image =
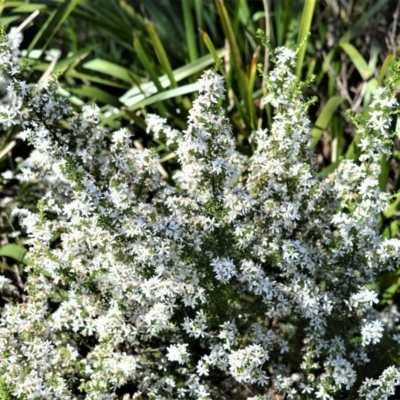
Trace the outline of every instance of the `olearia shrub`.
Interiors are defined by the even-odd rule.
[[[361,135],[359,161],[344,160],[329,177],[319,177],[314,153],[310,150],[309,102],[302,97],[303,86],[292,73],[296,60],[296,52],[286,48],[277,48],[275,69],[265,77],[268,94],[265,100],[275,109],[271,131],[259,130],[250,136],[255,153],[250,157],[237,153],[230,126],[220,107],[225,95],[223,79],[214,71],[206,71],[200,80],[201,91],[190,112],[187,131],[180,132],[167,126],[165,120],[155,115],[148,115],[148,129],[156,136],[165,135],[178,156],[181,170],[174,175],[173,184],[162,179],[156,151],[135,149],[129,129],[110,132],[99,125],[97,106],[86,106],[77,114],[57,92],[56,79],[26,85],[16,54],[11,51],[8,38],[3,36],[0,47],[3,73],[9,81],[9,101],[1,110],[1,124],[21,126],[21,134],[36,150],[36,155],[25,162],[20,179],[44,181],[49,189],[38,204],[38,213],[15,209],[29,237],[29,260],[25,301],[3,307],[0,323],[0,368],[2,397],[14,399],[251,399],[389,399],[400,382],[399,356],[400,352],[399,313],[395,307],[377,310],[378,295],[370,288],[379,273],[399,268],[400,240],[380,238],[377,214],[388,205],[389,195],[379,190],[379,157],[389,156],[395,135],[390,122],[398,107],[393,78],[385,88],[377,90],[367,118],[352,116]]]

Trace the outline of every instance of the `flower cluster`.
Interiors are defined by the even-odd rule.
[[[297,52],[282,48],[276,50],[276,68],[265,78],[268,94],[265,101],[275,108],[271,129],[254,132],[250,138],[256,150],[250,158],[237,152],[230,125],[220,106],[226,96],[222,77],[210,70],[200,78],[200,93],[190,112],[187,130],[181,133],[167,126],[166,121],[154,115],[148,118],[148,132],[164,133],[175,146],[182,170],[174,175],[174,186],[162,180],[157,152],[132,148],[132,134],[125,128],[111,133],[99,125],[99,109],[88,105],[77,114],[57,92],[57,81],[26,84],[6,36],[0,45],[3,72],[9,79],[10,102],[0,110],[1,122],[6,125],[20,124],[23,137],[37,149],[36,155],[25,162],[23,177],[45,181],[48,189],[39,204],[37,214],[16,208],[30,239],[26,301],[4,306],[0,323],[0,354],[1,390],[18,399],[196,399],[239,398],[268,399],[280,395],[292,399],[388,399],[400,379],[395,359],[379,357],[384,345],[400,350],[393,327],[373,307],[378,297],[368,286],[380,272],[400,267],[400,239],[383,240],[378,233],[377,213],[386,208],[389,197],[378,189],[379,158],[390,154],[391,133],[389,127],[396,100],[389,89],[377,90],[368,120],[359,123],[361,162],[342,161],[336,171],[326,178],[319,177],[313,152],[309,148],[310,130],[308,103],[303,100],[302,87],[292,72]]]

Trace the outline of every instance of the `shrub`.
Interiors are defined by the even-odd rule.
[[[352,116],[362,136],[360,163],[344,159],[334,173],[321,179],[310,146],[310,122],[306,113],[310,103],[301,96],[304,86],[294,75],[296,52],[283,47],[276,50],[276,68],[265,77],[268,94],[265,100],[275,109],[272,129],[254,132],[250,138],[256,149],[251,158],[238,154],[228,121],[219,105],[224,98],[224,82],[215,70],[206,72],[200,80],[200,96],[194,102],[188,120],[189,129],[182,134],[168,127],[162,118],[149,115],[148,127],[156,135],[165,134],[180,159],[181,171],[174,176],[174,185],[162,180],[156,151],[133,149],[131,134],[126,128],[111,133],[99,126],[97,106],[86,106],[77,114],[57,92],[57,82],[53,80],[28,85],[5,36],[0,48],[4,74],[8,75],[11,104],[3,106],[1,121],[6,125],[17,124],[24,128],[22,135],[41,155],[27,161],[22,176],[47,182],[48,190],[38,206],[38,213],[15,209],[30,236],[26,301],[5,305],[0,326],[0,367],[3,398],[34,399],[190,398],[205,399],[235,398],[272,399],[279,394],[295,399],[387,399],[400,380],[399,357],[398,313],[395,308],[379,311],[373,307],[379,300],[369,285],[381,271],[398,268],[400,240],[379,238],[376,214],[386,208],[389,196],[379,190],[379,157],[389,155],[392,141],[391,118],[397,108],[393,80],[387,82],[388,87],[377,90],[367,118]]]

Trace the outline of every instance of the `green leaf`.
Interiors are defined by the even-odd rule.
[[[319,141],[324,131],[328,126],[331,120],[333,115],[336,110],[345,100],[344,98],[337,96],[332,96],[325,105],[318,118],[311,132],[311,136],[312,138],[311,143],[311,147],[315,147]]]
[[[30,3],[32,4],[23,4],[17,7],[13,8],[13,13],[31,13],[37,10],[42,10],[46,8],[47,6],[44,4],[34,3]]]
[[[204,7],[203,0],[194,0],[194,5],[196,17],[197,29],[200,33],[204,28]],[[198,41],[200,50],[200,54],[204,54],[205,50],[204,41],[202,40],[201,33],[198,37]]]
[[[18,245],[14,244],[6,244],[0,248],[0,256],[7,257],[14,259],[15,261],[25,263],[23,264],[28,264],[28,260],[25,257],[27,250],[24,248]]]
[[[133,104],[127,108],[132,111],[139,109],[155,103],[161,101],[172,98],[175,98],[182,95],[191,93],[196,92],[200,89],[198,82],[194,83],[175,88],[162,92]]]
[[[67,90],[61,87],[58,88],[58,93],[62,96],[66,98],[73,104],[81,107],[82,106],[85,104],[84,101],[83,101],[79,98],[70,94]]]
[[[381,191],[385,192],[388,180],[391,167],[390,166],[390,159],[387,158],[386,155],[382,155],[380,159],[381,173],[380,171],[379,180],[379,184]]]
[[[214,46],[210,38],[206,32],[201,31],[201,34],[204,42],[211,55],[213,56],[215,62],[217,62],[219,58],[216,51]]]
[[[313,16],[316,2],[316,0],[304,0],[304,6],[300,23],[297,41],[298,45],[304,41],[309,34],[311,26]],[[296,76],[300,79],[302,71],[303,64],[307,46],[305,42],[298,50],[296,70]]]
[[[370,103],[372,99],[373,94],[379,85],[378,84],[378,80],[375,78],[370,78],[367,82],[366,90],[364,96],[363,102],[364,114],[368,108]]]
[[[233,27],[228,13],[223,0],[216,0],[216,4],[218,13],[219,14],[225,36],[228,40],[231,53],[231,58],[232,70],[234,71],[238,86],[240,99],[243,99],[245,107],[238,106],[238,110],[246,126],[250,126],[255,125],[250,122],[250,118],[256,113],[250,108],[254,108],[254,104],[249,101],[249,84],[248,77],[242,68],[242,64],[241,54],[237,42],[237,36]],[[231,88],[231,79],[225,75],[225,79],[228,90]]]
[[[159,80],[159,74],[158,70],[154,66],[154,65],[150,60],[145,49],[144,49],[140,40],[138,37],[134,37],[134,47],[139,58],[146,72],[148,73],[158,92],[162,92],[163,88]],[[167,113],[166,109],[164,104],[158,102],[157,107],[159,113],[161,117],[166,117]],[[138,88],[144,99],[146,96],[145,92],[142,89],[142,85],[136,84],[136,88]],[[129,98],[131,91],[128,91],[123,97],[127,96]]]
[[[329,53],[325,56],[324,61],[322,65],[322,67],[317,77],[316,81],[316,85],[319,87],[324,76],[327,72],[330,66],[332,66],[332,63],[337,47],[334,47],[333,49],[329,51]]]
[[[252,36],[248,39],[252,39],[256,37],[256,33],[258,26],[256,27],[254,23],[254,21],[256,21],[253,16],[252,12],[249,7],[248,1],[247,0],[243,0],[237,3],[239,3],[239,15],[238,15],[241,23],[251,35]],[[263,11],[264,15],[265,17],[265,11]]]
[[[167,54],[157,33],[152,23],[148,22],[146,25],[147,30],[155,50],[158,58],[162,67],[166,73],[170,80],[172,87],[177,88],[178,86],[173,75],[173,73]]]
[[[184,24],[185,28],[187,48],[190,62],[194,61],[198,58],[198,54],[196,42],[196,38],[194,30],[194,26],[192,14],[190,7],[190,2],[186,0],[182,0],[182,4]]]
[[[91,46],[82,49],[78,51],[74,54],[57,62],[57,63],[54,69],[54,72],[62,71],[63,73],[69,68],[73,65],[75,66],[82,60],[88,56],[97,46]]]
[[[88,62],[82,65],[84,68],[88,69],[114,77],[131,84],[135,82],[132,78],[132,72],[127,69],[120,66],[111,62],[97,58]]]
[[[163,89],[159,81],[159,74],[157,70],[155,69],[148,56],[143,46],[139,37],[135,37],[134,40],[134,47],[141,62],[146,71],[149,75],[152,80],[158,91],[162,91]]]
[[[253,102],[254,88],[255,80],[257,69],[257,59],[256,54],[255,54],[252,60],[252,62],[250,68],[250,72],[248,80],[249,81],[248,90],[248,104],[252,104]],[[249,107],[250,115],[249,117],[252,129],[254,130],[256,127],[256,122],[255,107]]]
[[[223,0],[216,0],[217,10],[220,16],[221,21],[225,35],[228,40],[230,47],[234,64],[235,69],[242,67],[242,61],[239,48],[238,47],[237,42],[232,25],[230,21],[229,15],[225,6]]]
[[[395,283],[393,284],[387,288],[383,294],[383,296],[385,299],[392,298],[396,293],[399,287],[399,284],[397,283]]]
[[[71,56],[58,61],[54,68],[52,72],[54,73],[60,71],[64,73],[72,66],[76,66],[81,60],[88,56],[93,49],[98,46],[93,46],[82,49]],[[38,60],[42,56],[43,52],[39,50],[33,50],[29,55],[30,57],[23,60],[30,63],[35,70],[42,71],[46,71],[51,63],[39,61]],[[57,53],[56,49],[54,49],[54,55],[58,54]],[[46,53],[51,53],[53,49],[51,49]]]
[[[389,206],[383,213],[384,217],[386,218],[390,218],[396,213],[397,209],[400,204],[400,193],[397,197]]]
[[[397,233],[399,230],[399,226],[400,222],[399,220],[395,220],[385,227],[382,233],[382,237],[388,239],[396,237]],[[397,271],[400,273],[400,270]]]
[[[338,45],[345,51],[345,52],[349,57],[360,74],[361,76],[364,80],[368,80],[373,74],[373,72],[370,68],[367,63],[364,59],[361,54],[352,44],[348,43],[343,43],[343,42]]]
[[[378,85],[380,85],[383,81],[383,80],[387,73],[392,62],[393,58],[393,54],[391,52],[385,59],[380,70],[378,78]]]
[[[337,161],[332,163],[323,169],[318,174],[318,176],[323,177],[325,177],[332,173],[337,167],[339,165],[339,161]]]
[[[11,16],[7,17],[1,17],[0,20],[0,26],[7,26],[12,23],[20,19],[20,16]]]

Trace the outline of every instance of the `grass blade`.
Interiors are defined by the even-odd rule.
[[[84,68],[108,75],[114,77],[131,84],[135,81],[131,78],[132,72],[127,69],[108,61],[100,59],[95,59],[83,64]]]
[[[178,84],[175,80],[173,73],[167,54],[157,33],[152,23],[149,22],[145,24],[152,43],[156,52],[156,54],[162,67],[166,73],[170,80],[172,88],[178,88]],[[182,98],[179,96],[177,96],[176,100],[178,104],[182,103]]]
[[[127,108],[132,111],[151,105],[157,102],[167,100],[165,99],[175,98],[182,95],[191,93],[196,92],[200,89],[198,82],[186,85],[185,85],[162,92],[133,104],[132,104]]]
[[[213,56],[215,62],[217,62],[219,58],[214,46],[210,38],[206,32],[201,31],[201,34],[204,42],[211,55]]]
[[[195,34],[194,30],[194,26],[193,19],[190,7],[190,3],[186,0],[182,0],[182,4],[184,24],[185,28],[186,40],[189,58],[189,61],[192,62],[198,58],[198,54]]]
[[[340,43],[339,45],[345,52],[349,57],[361,76],[364,80],[367,80],[372,76],[373,72],[366,61],[365,60],[360,53],[352,44],[348,43]]]
[[[241,107],[239,103],[238,109],[242,116],[246,126],[250,126],[254,125],[250,121],[250,116],[255,112],[250,109],[255,107],[254,106],[253,102],[249,100],[249,85],[248,78],[242,67],[242,61],[240,51],[238,47],[237,42],[228,13],[223,0],[216,0],[217,9],[225,35],[228,40],[232,58],[232,69],[235,73],[240,96],[240,98],[244,100],[245,106],[245,110],[241,110]],[[232,80],[228,77],[226,77],[226,82],[229,90],[232,85]]]
[[[140,39],[136,36],[134,39],[134,47],[141,63],[159,91],[163,91],[163,88],[159,81],[159,75],[151,63],[149,58],[141,43]]]
[[[392,217],[396,212],[400,204],[400,193],[397,197],[389,206],[383,213],[384,217],[388,219]]]
[[[227,10],[224,4],[223,0],[216,0],[217,11],[218,11],[221,21],[225,35],[228,40],[230,47],[235,68],[238,69],[242,67],[242,62],[239,49],[237,43]]]
[[[385,59],[382,65],[381,69],[379,73],[378,80],[378,85],[380,85],[383,81],[388,71],[393,59],[393,55],[391,52]]]
[[[385,155],[382,155],[380,161],[381,171],[379,177],[379,184],[381,191],[385,192],[386,190],[390,172],[391,168],[390,158],[389,160]]]
[[[311,147],[315,147],[321,138],[323,132],[328,126],[331,120],[333,115],[336,110],[345,100],[344,98],[337,96],[332,96],[325,105],[318,118],[313,129],[312,128],[311,135],[312,138],[311,143]]]
[[[301,19],[298,33],[297,44],[298,45],[306,40],[307,35],[309,35],[310,30],[313,16],[316,2],[316,0],[305,0]],[[299,48],[297,57],[296,74],[300,80],[301,76],[305,54],[306,52],[307,42],[304,42],[300,48]]]
[[[196,17],[197,28],[199,32],[200,31],[204,29],[204,16],[203,18],[204,13],[203,6],[204,8],[203,0],[194,0],[194,4]],[[206,51],[201,35],[198,36],[199,44],[200,54],[204,54]]]

